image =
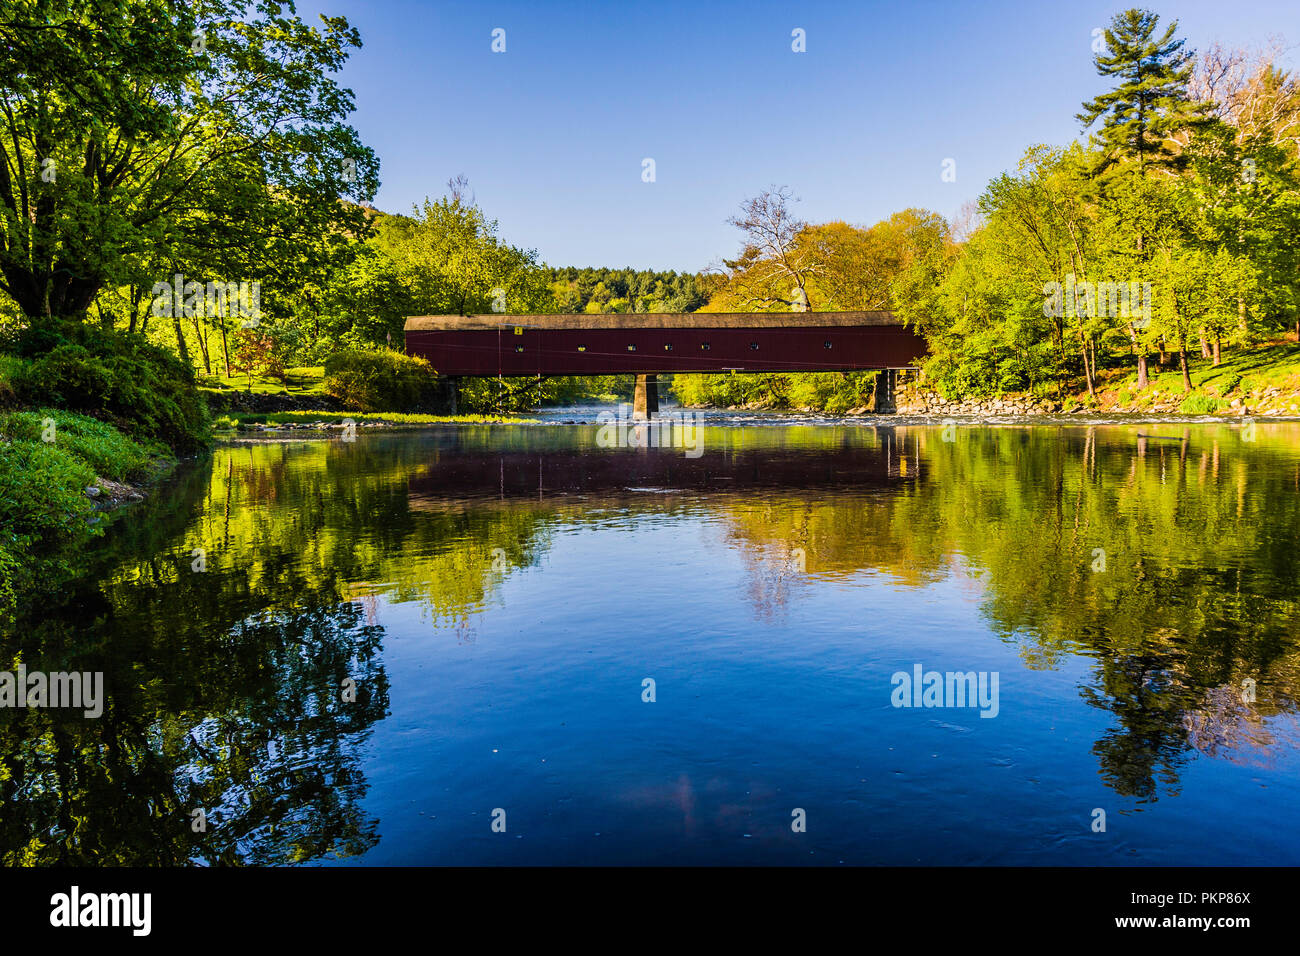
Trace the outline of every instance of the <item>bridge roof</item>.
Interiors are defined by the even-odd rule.
[[[887,311],[847,311],[842,312],[721,313],[547,314],[512,315],[496,314],[415,316],[406,318],[405,331],[470,331],[517,327],[551,329],[631,329],[662,328],[666,329],[791,328],[846,326],[902,326],[903,322]]]

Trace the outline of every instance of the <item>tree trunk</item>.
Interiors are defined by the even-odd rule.
[[[228,345],[225,319],[222,317],[219,324],[221,332],[221,337],[225,370],[225,377],[229,379],[232,375]]]
[[[1136,389],[1141,390],[1148,388],[1148,379],[1147,356],[1144,350],[1138,351],[1137,362],[1137,380]]]
[[[201,327],[200,320],[196,312],[193,321],[200,353],[204,364],[205,374],[211,375],[211,369],[209,351],[207,344],[205,332]]]
[[[1095,393],[1092,367],[1090,367],[1088,345],[1081,332],[1080,337],[1080,343],[1086,382],[1088,393],[1091,398],[1095,398]]]
[[[133,287],[130,293],[130,314],[128,326],[128,334],[133,334],[136,330],[137,321],[140,301],[143,293],[139,288]]]
[[[1211,353],[1205,332],[1204,327],[1199,328],[1199,338],[1202,358],[1211,358]]]
[[[174,314],[173,317],[173,323],[177,344],[178,352],[182,360],[187,367],[192,367],[192,364],[184,337],[183,330],[179,316]]]
[[[1212,365],[1217,368],[1221,363],[1221,340],[1220,333],[1216,330],[1214,337],[1213,348]]]
[[[1178,353],[1180,362],[1180,366],[1185,392],[1189,392],[1193,389],[1190,377],[1186,346],[1185,342],[1181,342]]]

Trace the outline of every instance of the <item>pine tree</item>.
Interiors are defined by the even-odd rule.
[[[1204,107],[1189,98],[1187,90],[1192,70],[1192,51],[1183,49],[1184,41],[1173,37],[1179,23],[1175,21],[1156,39],[1159,16],[1151,11],[1132,9],[1116,15],[1104,34],[1107,48],[1093,56],[1098,75],[1119,80],[1117,87],[1083,104],[1084,111],[1076,115],[1086,128],[1104,118],[1096,136],[1103,154],[1099,175],[1117,166],[1136,162],[1138,175],[1144,176],[1154,171],[1175,171],[1185,163],[1173,137],[1182,131],[1205,123]]]
[[[1102,196],[1127,208],[1133,215],[1133,262],[1139,267],[1151,257],[1146,245],[1150,209],[1153,186],[1148,176],[1179,172],[1188,162],[1174,136],[1189,129],[1198,130],[1210,122],[1207,105],[1193,101],[1187,93],[1192,71],[1192,51],[1183,49],[1185,41],[1173,38],[1179,23],[1174,21],[1158,35],[1159,16],[1150,11],[1133,8],[1116,15],[1104,33],[1106,48],[1093,57],[1098,75],[1118,80],[1116,87],[1084,104],[1077,117],[1087,129],[1101,118],[1101,127],[1093,137],[1100,149],[1100,159],[1092,173],[1101,189]],[[1137,325],[1130,319],[1126,329],[1137,360],[1137,387],[1142,390],[1148,384],[1145,342]]]

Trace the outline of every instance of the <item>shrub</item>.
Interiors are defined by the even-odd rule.
[[[1208,414],[1217,411],[1221,404],[1219,400],[1210,396],[1198,393],[1194,393],[1187,396],[1182,402],[1179,409],[1183,414]]]
[[[42,442],[46,420],[53,422],[53,445],[66,451],[92,468],[97,476],[122,482],[143,474],[151,458],[151,450],[127,437],[112,426],[88,417],[53,409],[42,409],[37,411],[12,412],[0,416],[0,436],[13,441]]]
[[[177,451],[190,451],[207,442],[209,435],[208,409],[196,387],[193,371],[172,354],[137,337],[108,331],[83,323],[56,323],[25,331],[18,341],[19,354],[31,360],[18,371],[14,383],[18,398],[27,405],[57,407],[105,419],[136,437],[160,442]]]
[[[55,408],[0,414],[0,630],[12,623],[20,597],[29,604],[40,594],[66,580],[79,547],[102,530],[86,488],[96,483],[97,477],[123,481],[142,472],[153,450],[136,443],[106,423]]]
[[[324,368],[324,390],[347,408],[358,411],[410,411],[421,407],[432,400],[437,377],[426,360],[391,351],[348,351],[335,354],[326,360]]]
[[[93,469],[70,452],[51,443],[17,440],[0,443],[0,525],[8,539],[0,541],[0,546],[15,552],[29,549],[38,554],[51,552],[56,546],[86,537],[86,520],[94,509],[84,490],[96,477]]]
[[[90,523],[93,507],[84,489],[94,481],[94,471],[70,452],[51,443],[15,440],[0,442],[0,626],[12,623],[20,595],[65,577],[67,566],[65,556],[100,530]]]
[[[14,553],[7,549],[4,543],[0,542],[0,628],[7,627],[13,623],[18,603],[19,590],[24,576],[22,563]],[[0,538],[4,534],[0,532]]]
[[[17,356],[4,354],[0,354],[0,407],[14,407],[20,402],[15,382],[22,378],[28,367],[28,363]]]

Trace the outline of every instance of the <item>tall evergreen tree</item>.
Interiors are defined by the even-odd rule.
[[[1196,103],[1188,94],[1193,54],[1175,34],[1179,23],[1175,20],[1159,34],[1159,16],[1151,11],[1133,8],[1116,15],[1104,34],[1107,47],[1093,57],[1098,75],[1116,80],[1117,86],[1085,103],[1077,117],[1087,129],[1100,119],[1102,124],[1093,138],[1100,152],[1092,175],[1099,181],[1101,200],[1122,206],[1132,227],[1133,245],[1129,256],[1139,276],[1151,255],[1146,243],[1153,195],[1149,176],[1179,172],[1188,162],[1176,137],[1181,131],[1202,129],[1209,121],[1207,104]],[[1126,328],[1137,363],[1138,389],[1148,385],[1145,335],[1131,319]]]
[[[1133,8],[1116,15],[1105,33],[1106,49],[1096,54],[1093,61],[1099,75],[1119,81],[1112,89],[1083,104],[1083,112],[1076,115],[1086,128],[1103,119],[1096,136],[1102,151],[1101,173],[1118,165],[1136,162],[1139,175],[1160,170],[1177,170],[1185,162],[1173,138],[1176,133],[1205,122],[1205,108],[1188,97],[1188,86],[1192,71],[1192,51],[1183,49],[1184,40],[1173,38],[1179,22],[1175,20],[1156,39],[1159,17],[1154,12]]]

